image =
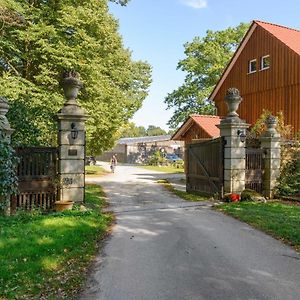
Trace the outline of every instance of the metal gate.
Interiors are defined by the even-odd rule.
[[[255,148],[246,148],[246,162],[245,183],[245,188],[254,190],[258,192],[258,193],[262,193],[263,187],[262,185],[263,181],[263,149]]]
[[[209,194],[214,194],[219,193],[222,197],[223,189],[223,161],[224,155],[223,151],[224,147],[223,138],[219,138],[207,141],[203,141],[187,145],[186,153],[187,163],[186,169],[187,185],[187,192],[199,192]]]
[[[14,211],[21,206],[24,209],[40,208],[44,210],[50,209],[57,198],[58,191],[56,182],[58,170],[58,152],[57,148],[45,147],[28,147],[24,148],[16,148],[16,154],[20,160],[17,168],[18,186],[19,194],[11,198],[11,209]]]

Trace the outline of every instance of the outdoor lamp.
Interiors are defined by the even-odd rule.
[[[78,130],[76,128],[76,124],[72,122],[71,125],[71,135],[72,139],[73,139],[75,140],[78,136]]]
[[[246,140],[246,135],[244,131],[242,130],[237,130],[237,134],[240,138],[240,139],[243,144]]]

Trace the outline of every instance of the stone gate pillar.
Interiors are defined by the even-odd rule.
[[[65,201],[70,200],[76,202],[83,202],[84,198],[84,181],[85,137],[85,122],[87,118],[87,114],[78,104],[76,100],[79,91],[82,85],[76,72],[69,72],[64,74],[61,84],[64,90],[66,101],[62,109],[58,113],[57,115],[59,131],[58,135],[59,153],[59,168],[60,192],[60,200]]]
[[[14,130],[10,127],[10,124],[6,116],[7,111],[8,113],[9,107],[8,102],[6,98],[2,97],[0,97],[0,139],[6,141],[6,143],[10,144],[11,140],[11,136]],[[2,212],[7,215],[10,215],[11,211],[10,202],[10,196],[12,195],[0,195],[0,202],[5,202],[5,206],[4,204]]]
[[[11,128],[8,120],[6,116],[7,111],[8,113],[9,107],[8,102],[6,98],[2,97],[0,97],[0,127],[1,139],[4,139],[10,143],[11,138],[11,134],[12,134],[14,130]]]
[[[245,188],[245,159],[246,129],[250,126],[244,122],[246,121],[241,120],[236,112],[240,103],[242,100],[238,89],[234,88],[230,88],[227,92],[225,98],[229,111],[226,118],[222,119],[219,126],[220,130],[220,134],[224,139],[225,143],[224,150],[224,193],[236,193],[240,194]]]
[[[281,153],[281,149],[280,142],[281,138],[279,133],[276,130],[277,121],[276,117],[270,115],[266,120],[267,129],[262,135],[260,139],[261,143],[261,147],[265,150],[264,165],[263,188],[263,192],[264,196],[269,198],[273,198],[274,190],[276,183],[277,179],[280,175]]]

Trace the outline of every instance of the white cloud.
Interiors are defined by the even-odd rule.
[[[205,0],[181,0],[181,1],[183,4],[193,8],[198,9],[206,8],[207,6],[207,1]]]

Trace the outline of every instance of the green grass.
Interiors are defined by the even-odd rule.
[[[84,279],[86,271],[97,250],[100,240],[105,236],[112,219],[111,215],[101,213],[101,208],[106,205],[103,193],[98,185],[87,186],[86,193],[86,205],[89,211],[81,212],[79,208],[61,213],[52,213],[47,215],[37,214],[27,214],[23,213],[13,217],[0,217],[0,299],[41,299],[73,299]]]
[[[158,180],[157,183],[161,184],[168,190],[184,200],[188,201],[197,202],[201,201],[205,201],[209,200],[210,197],[206,195],[203,195],[199,193],[191,193],[175,189],[169,182],[168,180],[164,179],[160,180]]]
[[[105,169],[100,166],[96,166],[92,165],[93,166],[85,166],[85,171],[87,176],[92,175],[101,176],[106,174],[109,173],[109,172],[105,170]]]
[[[169,166],[157,166],[149,165],[145,165],[140,167],[148,170],[157,171],[158,171],[166,173],[184,173],[184,169],[182,168],[177,168],[171,165]]]
[[[259,229],[260,229],[276,238],[281,240],[296,248],[298,250],[300,250],[300,206],[286,204],[278,202],[259,203],[251,202],[242,202],[238,203],[230,203],[217,206],[215,208],[226,213]]]

